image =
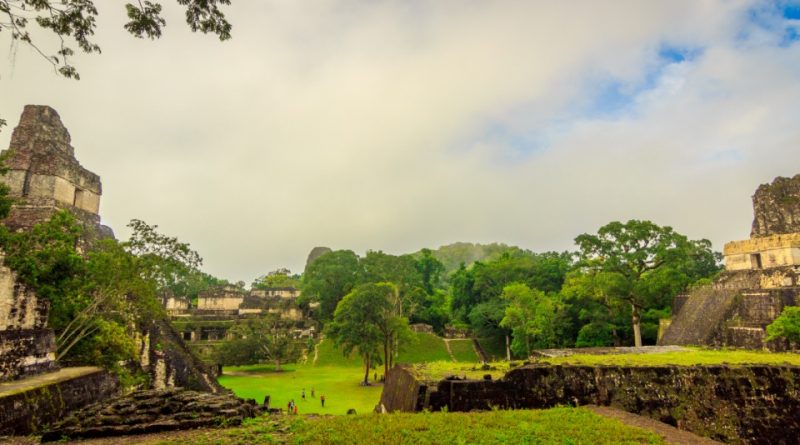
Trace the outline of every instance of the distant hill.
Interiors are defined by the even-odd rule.
[[[461,263],[464,263],[467,267],[477,261],[482,261],[491,260],[500,256],[506,252],[521,251],[519,247],[506,245],[501,243],[482,244],[461,242],[451,244],[442,246],[437,249],[431,249],[433,256],[443,263],[448,274],[458,269]],[[419,256],[422,252],[415,252],[412,256]]]

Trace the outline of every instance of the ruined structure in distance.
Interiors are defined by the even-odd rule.
[[[673,305],[672,319],[666,325],[658,344],[671,345],[701,345],[780,349],[787,348],[787,343],[778,341],[767,342],[766,327],[779,316],[785,306],[800,305],[800,289],[798,281],[800,277],[800,174],[790,178],[778,177],[770,184],[762,184],[753,196],[754,218],[750,239],[730,242],[724,246],[725,270],[711,286],[699,289],[688,295],[678,295]]]

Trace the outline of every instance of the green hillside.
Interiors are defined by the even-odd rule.
[[[457,242],[452,244],[441,246],[437,249],[431,249],[433,256],[444,264],[447,275],[459,268],[461,263],[463,263],[468,266],[477,261],[487,261],[499,257],[505,252],[509,252],[521,250],[519,247],[498,243],[484,244],[461,242]],[[420,251],[412,254],[415,257],[421,255]]]
[[[412,333],[413,339],[400,353],[397,360],[398,363],[422,363],[444,361],[453,361],[447,350],[444,339],[433,334],[425,333]],[[360,358],[355,355],[344,357],[331,340],[325,339],[318,346],[316,367],[334,366],[345,367],[359,367],[363,366]],[[457,361],[474,362],[480,361],[475,353],[470,340],[451,340],[451,349]]]

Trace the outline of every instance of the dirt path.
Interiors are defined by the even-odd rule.
[[[471,338],[472,342],[473,348],[477,356],[483,363],[487,363],[488,362],[488,358],[485,353],[477,338]]]
[[[685,445],[722,445],[721,443],[713,440],[696,435],[690,432],[678,429],[670,425],[645,417],[623,411],[612,407],[589,405],[587,408],[598,414],[608,418],[616,419],[627,425],[643,428],[654,432],[662,437],[668,444]]]
[[[446,347],[446,349],[450,357],[453,362],[458,362],[451,350],[450,343],[451,339],[443,339]]]
[[[312,366],[316,366],[316,364],[318,359],[319,345],[324,341],[324,337],[321,337],[319,342],[316,344],[315,345],[314,352],[314,356],[312,364]]]

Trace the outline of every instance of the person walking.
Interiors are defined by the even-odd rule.
[[[306,401],[306,397],[305,390],[304,387],[301,392],[301,399],[304,401]]]
[[[312,386],[311,391],[311,398],[315,398],[315,390]]]
[[[324,394],[320,396],[321,405],[324,409],[325,402],[326,398],[325,400],[325,396]]]

